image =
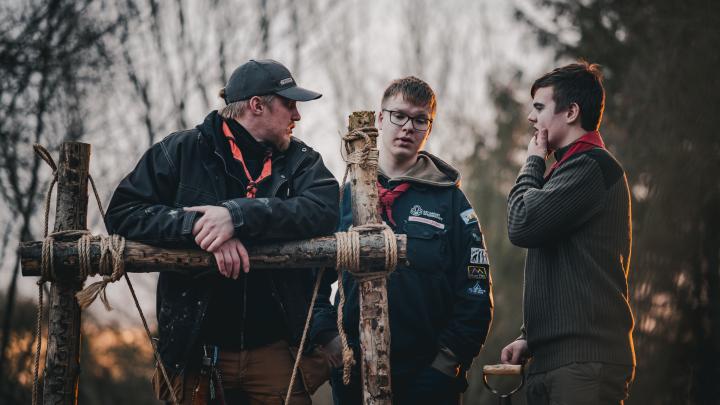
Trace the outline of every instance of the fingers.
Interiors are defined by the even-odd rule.
[[[216,250],[217,248],[228,240],[230,239],[230,235],[226,236],[221,234],[214,233],[214,237],[212,242],[207,248],[203,247],[203,249],[204,249],[211,252]]]
[[[225,269],[225,261],[224,256],[222,252],[218,251],[213,253],[219,271],[223,276],[228,277],[228,276]]]
[[[501,357],[500,359],[501,363],[506,364],[510,364],[510,362],[512,358],[512,351],[509,346],[504,347],[501,352]]]
[[[225,276],[229,278],[234,278],[233,276],[232,263],[232,257],[230,252],[229,249],[221,249],[217,251],[219,252],[223,255],[224,259],[225,269]]]
[[[249,256],[247,250],[242,243],[238,241],[238,252],[242,263],[242,267],[245,273],[249,273],[250,269],[250,265]]]
[[[515,348],[517,349],[513,350],[512,355],[510,362],[512,364],[516,365],[521,363],[522,352],[519,348]]]
[[[231,259],[231,263],[232,263],[230,268],[231,272],[231,278],[236,279],[240,276],[241,262],[237,250],[232,248],[227,250]]]
[[[204,213],[208,210],[209,206],[205,205],[206,206],[200,206],[184,207],[183,210],[186,211],[199,212]]]
[[[208,248],[215,238],[208,229],[204,229],[195,237],[195,241],[202,250],[210,251],[206,248]]]
[[[546,129],[541,129],[537,137],[537,141],[538,145],[543,146],[547,145],[548,139],[548,130]]]

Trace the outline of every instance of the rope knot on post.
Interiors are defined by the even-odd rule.
[[[352,227],[346,232],[335,232],[337,243],[337,258],[336,267],[339,273],[338,278],[338,291],[339,297],[337,324],[342,346],[343,366],[343,384],[347,386],[350,382],[351,367],[355,364],[353,349],[349,346],[343,323],[343,316],[345,301],[345,296],[341,271],[345,269],[351,273],[359,280],[370,280],[387,276],[394,271],[397,265],[397,243],[394,232],[387,224],[369,224]],[[385,253],[385,271],[367,272],[360,272],[360,233],[379,231],[383,234]]]

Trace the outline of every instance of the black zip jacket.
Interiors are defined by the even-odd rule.
[[[492,317],[492,297],[490,272],[485,245],[477,217],[458,185],[459,173],[448,164],[425,152],[420,152],[418,163],[405,176],[389,179],[380,173],[379,180],[386,188],[393,188],[401,182],[409,182],[412,186],[394,202],[392,212],[396,226],[391,225],[383,211],[383,219],[395,232],[407,234],[407,252],[409,265],[398,263],[397,269],[389,276],[388,291],[391,338],[391,364],[393,375],[406,374],[429,366],[442,348],[450,349],[464,370],[468,368],[484,343]],[[330,304],[330,284],[336,280],[336,272],[327,272],[319,293],[314,313],[312,336],[315,342],[323,344],[337,335],[335,306]],[[359,314],[357,282],[345,271],[343,280],[346,296],[344,311],[344,327],[357,355]],[[340,228],[345,231],[352,223],[349,187],[345,187]]]
[[[222,149],[227,146],[220,127],[221,119],[215,110],[196,128],[172,134],[150,148],[141,159],[136,167],[118,186],[108,208],[105,221],[109,233],[120,234],[128,239],[162,247],[177,248],[197,247],[191,231],[198,213],[183,211],[182,207],[202,205],[222,205],[229,209],[235,229],[235,236],[246,244],[308,238],[333,233],[338,222],[338,183],[324,165],[321,156],[303,143],[294,138],[285,152],[272,154],[272,176],[258,184],[257,198],[251,199],[230,193],[227,186],[228,177],[244,184],[247,180],[233,175]],[[159,351],[164,364],[175,372],[182,372],[189,361],[199,360],[195,354],[201,329],[213,288],[223,278],[215,273],[204,276],[184,274],[180,272],[162,272],[159,278],[157,289],[157,312],[159,328]],[[279,271],[270,271],[270,288],[273,301],[284,316],[286,337],[291,344],[297,344],[303,329],[313,284],[311,271],[286,269]]]

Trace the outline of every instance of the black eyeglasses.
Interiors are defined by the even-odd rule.
[[[411,120],[413,128],[418,131],[426,131],[429,127],[432,122],[432,119],[423,116],[419,116],[413,117],[408,115],[401,111],[382,109],[390,114],[390,122],[396,125],[401,127],[405,125],[409,120]]]

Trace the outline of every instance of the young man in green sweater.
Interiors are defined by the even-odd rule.
[[[635,358],[632,339],[633,319],[630,307],[627,281],[631,251],[631,213],[629,189],[623,168],[606,149],[598,130],[602,117],[605,97],[601,74],[597,65],[582,62],[555,69],[536,80],[531,89],[533,104],[528,119],[536,131],[528,146],[528,157],[508,198],[508,230],[511,243],[528,249],[525,268],[524,305],[524,321],[521,336],[502,350],[501,362],[518,364],[531,357],[527,390],[528,404],[623,404],[634,374]],[[545,160],[552,151],[556,162],[546,170]]]

